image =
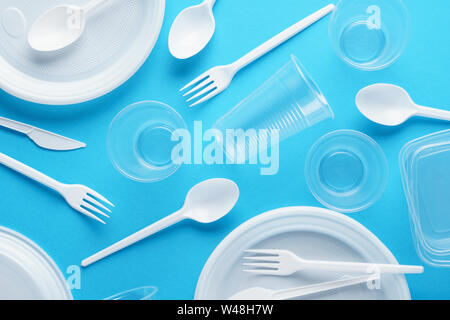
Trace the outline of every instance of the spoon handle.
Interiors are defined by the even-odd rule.
[[[87,4],[83,7],[83,10],[86,15],[87,14],[91,11],[103,4],[107,2],[109,0],[92,0]]]
[[[101,251],[82,261],[82,266],[86,267],[110,255],[144,239],[150,236],[179,222],[185,218],[180,210],[169,216],[139,231],[116,243]]]
[[[232,64],[236,72],[273,49],[280,45],[327,15],[334,10],[335,6],[332,4],[330,4],[325,7],[321,9],[290,27],[250,52]]]
[[[421,106],[418,106],[418,111],[415,116],[418,116],[425,117],[434,119],[450,121],[450,111]]]

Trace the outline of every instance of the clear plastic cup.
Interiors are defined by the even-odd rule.
[[[141,182],[154,182],[162,180],[168,177],[177,171],[181,164],[173,158],[172,152],[173,148],[176,144],[172,139],[172,134],[175,130],[188,128],[181,116],[172,108],[165,104],[154,101],[143,101],[131,105],[122,110],[114,119],[110,125],[107,140],[107,147],[109,158],[117,170],[125,176],[131,179]]]
[[[228,158],[233,160],[242,159],[247,159],[258,152],[273,146],[273,141],[269,136],[271,131],[277,133],[276,144],[288,138],[311,126],[329,118],[333,118],[334,114],[323,95],[295,56],[291,55],[290,61],[251,94],[215,123],[213,129],[220,130],[223,140],[218,142],[224,149]],[[237,131],[246,132],[246,139],[235,139],[231,144],[229,140],[224,141],[231,129],[238,136]]]
[[[404,51],[409,40],[410,26],[410,22],[408,12],[405,6],[401,0],[340,0],[337,5],[330,21],[329,28],[329,36],[333,47],[337,54],[343,61],[356,68],[369,71],[382,69],[390,65],[396,61]]]

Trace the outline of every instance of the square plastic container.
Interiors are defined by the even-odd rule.
[[[450,130],[446,130],[423,137],[410,142],[404,146],[400,154],[400,165],[404,190],[408,203],[413,236],[417,252],[423,261],[431,265],[442,267],[450,267],[450,172],[449,168],[450,160]]]

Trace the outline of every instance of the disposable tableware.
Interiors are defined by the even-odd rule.
[[[388,177],[388,164],[386,156],[380,146],[371,138],[363,133],[352,130],[338,130],[329,133],[320,138],[311,148],[307,156],[305,167],[305,177],[309,188],[317,200],[325,206],[336,211],[348,213],[357,212],[367,208],[376,202],[381,196],[386,188]]]
[[[272,275],[287,276],[295,273],[299,271],[318,270],[333,272],[378,273],[388,273],[392,274],[403,273],[423,273],[424,268],[421,266],[410,266],[390,264],[364,263],[351,262],[331,261],[310,260],[302,258],[287,250],[263,249],[254,249],[250,250],[245,250],[245,252],[252,255],[245,256],[244,259],[249,262],[244,263],[244,266],[249,267],[245,272],[264,275]]]
[[[38,182],[59,193],[73,209],[93,219],[105,224],[106,223],[91,212],[97,213],[105,217],[110,218],[104,211],[110,212],[112,211],[97,200],[99,200],[111,206],[115,206],[105,198],[93,190],[83,185],[70,185],[61,183],[26,165],[0,152],[0,163]]]
[[[0,117],[0,126],[2,126],[17,132],[25,134],[29,138],[37,145],[42,148],[51,150],[60,151],[72,150],[82,148],[86,146],[86,144],[48,131],[43,130],[39,128],[26,124],[2,117]]]
[[[259,287],[273,289],[280,289],[306,286],[312,284],[338,280],[343,276],[363,276],[363,274],[341,273],[310,270],[284,277],[276,275],[260,275],[243,272],[242,262],[245,255],[243,249],[262,248],[274,248],[288,250],[308,260],[360,262],[383,264],[398,264],[397,260],[381,241],[367,229],[355,220],[346,215],[322,208],[310,207],[287,207],[270,211],[257,216],[245,222],[229,234],[217,247],[206,262],[198,281],[195,295],[195,299],[202,300],[219,300],[226,299],[247,288]],[[407,300],[411,298],[404,274],[383,274],[377,284],[380,290],[369,290],[365,285],[348,287],[344,290],[336,290],[309,297],[307,299],[360,300]]]
[[[131,105],[120,111],[112,121],[109,127],[107,139],[107,149],[109,158],[116,169],[122,174],[128,178],[141,182],[147,183],[160,181],[175,173],[182,164],[176,152],[172,152],[177,143],[171,139],[176,130],[187,130],[187,125],[181,116],[172,108],[164,103],[153,101],[143,101]]]
[[[169,33],[169,49],[173,56],[179,59],[187,59],[199,53],[209,42],[213,35],[215,30],[215,21],[212,9],[216,1],[217,0],[204,0],[201,4],[184,9],[176,18],[173,23]]]
[[[96,11],[88,23],[82,37],[68,47],[58,51],[43,52],[32,49],[28,43],[27,32],[37,17],[56,5],[65,3],[86,5],[89,0],[77,1],[41,1],[15,0],[11,6],[4,2],[1,10],[0,55],[0,88],[10,94],[23,99],[41,104],[56,105],[70,105],[87,101],[102,96],[115,89],[131,77],[148,58],[158,38],[164,17],[165,7],[165,0],[141,0],[131,1],[115,0],[105,1],[104,7]],[[75,27],[79,26],[81,12],[74,11],[64,21]],[[23,30],[20,35],[14,36],[4,30],[6,26],[14,31]]]
[[[50,9],[43,14],[31,27],[28,37],[28,41],[31,47],[35,50],[45,52],[59,50],[68,46],[78,40],[85,30],[86,19],[90,13],[101,5],[106,3],[109,0],[92,0],[84,6],[66,5],[60,5]]]
[[[156,287],[148,286],[143,286],[145,287],[141,287],[125,291],[114,295],[104,299],[105,300],[151,300],[158,290]]]
[[[9,229],[0,226],[0,300],[72,300],[73,298],[69,287],[63,274],[49,255],[35,243],[21,234]]]
[[[360,284],[378,281],[378,276],[374,275],[366,276],[352,277],[339,280],[315,284],[294,288],[279,290],[272,290],[260,287],[255,287],[241,291],[228,299],[230,300],[286,300],[295,298],[299,298],[325,292],[339,289]]]
[[[331,43],[336,53],[341,59],[352,67],[367,71],[383,69],[389,66],[399,58],[405,49],[409,40],[410,28],[410,21],[407,9],[401,0],[340,0],[337,4],[329,23],[329,35]]]
[[[250,139],[238,139],[236,145],[227,146],[227,141],[218,141],[225,151],[227,156],[235,162],[261,151],[265,148],[271,148],[276,144],[308,128],[334,117],[333,111],[323,95],[308,73],[295,56],[291,55],[290,60],[278,71],[266,81],[262,85],[230,111],[216,121],[213,127],[222,133],[222,137],[226,137],[227,130],[232,129],[237,130],[241,129],[249,133],[254,132],[255,136]]]
[[[417,252],[420,258],[428,264],[437,267],[450,267],[450,221],[449,216],[450,198],[447,193],[450,188],[450,172],[449,168],[450,158],[450,129],[422,137],[407,143],[400,152],[400,166],[404,191],[408,204],[412,235]]]
[[[217,178],[204,181],[193,187],[187,194],[184,206],[180,210],[161,220],[112,245],[105,249],[82,261],[82,266],[86,267],[116,252],[144,239],[185,219],[190,219],[200,223],[211,223],[217,221],[230,212],[235,205],[239,197],[239,190],[236,184],[230,180]]]
[[[189,106],[192,107],[210,99],[222,92],[229,86],[235,74],[241,69],[291,38],[328,14],[334,9],[334,5],[330,4],[292,26],[274,37],[233,63],[227,65],[215,67],[207,71],[183,87],[180,91],[184,91],[190,89],[183,94],[185,96],[192,95],[186,100],[189,102],[195,99],[197,100]]]
[[[421,106],[413,102],[408,93],[402,88],[396,85],[379,83],[364,88],[359,91],[356,97],[356,105],[361,113],[370,120],[381,125],[392,126],[396,126],[402,124],[410,118],[416,116],[436,119],[441,120],[450,121],[450,111],[442,110]]]

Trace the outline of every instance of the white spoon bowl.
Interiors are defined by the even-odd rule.
[[[202,4],[184,9],[176,18],[173,23],[169,35],[169,50],[174,57],[178,59],[187,59],[199,53],[209,42],[215,31],[215,21],[212,10],[215,0],[205,0]]]
[[[442,120],[450,121],[450,112],[442,110],[421,106],[414,103],[408,93],[401,87],[390,84],[384,84],[380,83],[366,87],[359,91],[356,97],[356,103],[357,107],[362,114],[370,120],[376,123],[387,126],[397,126],[403,123],[413,116],[418,116]]]
[[[85,30],[86,18],[92,10],[107,2],[107,0],[91,0],[88,4],[82,7],[71,5],[60,5],[47,10],[44,14],[40,16],[32,26],[28,35],[28,40],[29,44],[34,50],[42,52],[50,52],[60,50],[70,45],[78,40]]]

